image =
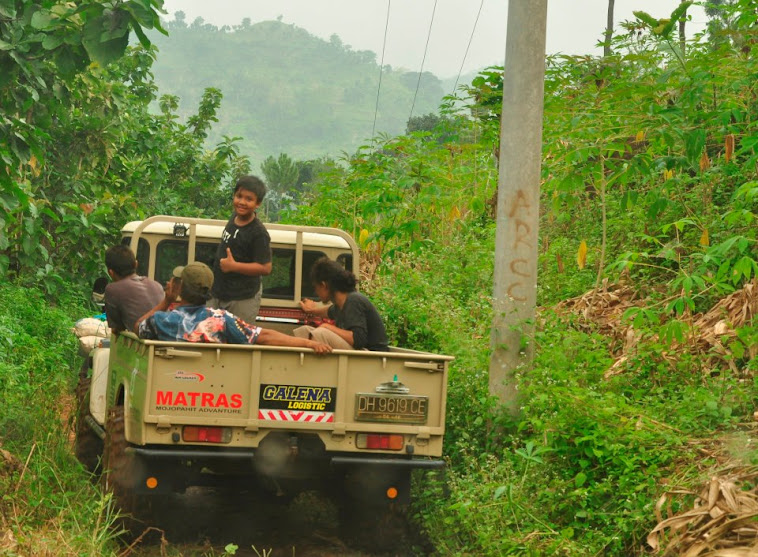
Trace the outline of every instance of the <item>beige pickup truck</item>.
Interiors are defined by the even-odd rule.
[[[182,491],[189,486],[229,483],[239,487],[265,488],[284,497],[312,488],[334,496],[347,516],[405,504],[410,499],[410,474],[413,469],[441,469],[449,356],[392,347],[386,352],[339,350],[320,356],[305,348],[183,343],[143,340],[124,332],[91,353],[91,373],[83,375],[78,391],[81,402],[77,427],[76,450],[81,461],[93,471],[100,472],[124,512],[143,514],[152,495]],[[297,302],[304,297],[315,297],[308,277],[311,264],[324,254],[358,273],[359,251],[352,237],[340,230],[329,228],[266,224],[271,237],[274,271],[265,279],[259,325],[289,332],[307,321]],[[174,267],[197,259],[211,264],[225,221],[160,216],[125,225],[121,235],[137,254],[140,273],[165,283]]]

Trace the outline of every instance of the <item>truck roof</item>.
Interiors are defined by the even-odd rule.
[[[322,232],[313,232],[303,231],[303,244],[307,246],[351,249],[350,245],[345,238],[335,233],[334,235]],[[288,230],[287,225],[264,223],[270,235],[272,244],[284,244],[295,245],[297,236],[295,228],[302,229],[306,227],[298,226]],[[196,229],[196,238],[219,240],[225,225],[219,224],[197,224]],[[174,230],[174,222],[155,222],[147,225],[141,233],[165,235],[172,235]],[[122,233],[133,233],[143,221],[130,221],[121,228]],[[318,229],[323,231],[324,227]]]

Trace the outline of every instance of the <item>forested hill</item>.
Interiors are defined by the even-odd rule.
[[[180,17],[167,23],[168,37],[156,33],[150,36],[160,51],[153,70],[161,94],[180,96],[180,117],[196,113],[203,90],[209,87],[219,88],[223,95],[218,121],[208,139],[213,145],[225,135],[242,137],[242,153],[251,156],[254,169],[265,157],[283,152],[297,159],[310,159],[326,154],[339,155],[341,151],[351,152],[371,137],[375,114],[379,76],[379,63],[374,52],[353,50],[335,35],[327,42],[296,26],[278,21],[268,21],[252,24],[246,19],[238,26],[218,28],[199,19],[188,25]],[[436,111],[445,92],[439,79],[425,71],[419,84],[418,72],[384,67],[375,131],[395,135],[404,132],[416,96],[413,113],[417,116]]]

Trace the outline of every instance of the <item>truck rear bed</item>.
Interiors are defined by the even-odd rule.
[[[336,350],[331,354],[319,356],[307,349],[283,347],[178,343],[138,340],[133,334],[115,337],[111,350],[112,370],[120,379],[110,385],[130,392],[125,410],[127,440],[136,445],[210,445],[205,442],[185,441],[184,426],[221,426],[228,429],[221,445],[229,447],[256,447],[271,431],[295,431],[316,433],[327,451],[441,456],[444,425],[448,357],[394,348],[387,352],[351,351]],[[357,448],[364,443],[356,436],[373,432],[403,435],[403,446]],[[114,391],[108,397],[115,402],[120,395]]]

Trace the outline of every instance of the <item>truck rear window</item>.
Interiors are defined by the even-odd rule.
[[[141,237],[138,241],[138,246],[136,256],[138,266],[137,267],[137,274],[141,276],[148,276],[148,270],[150,250],[148,242]],[[129,237],[123,237],[121,243],[126,246],[130,246],[131,238]]]
[[[294,300],[295,294],[296,248],[272,247],[272,274],[263,278],[263,297],[271,299]],[[158,242],[155,255],[155,266],[154,279],[163,285],[170,279],[173,269],[177,266],[187,264],[188,242],[184,239],[165,239]],[[304,249],[303,254],[303,265],[301,279],[301,297],[317,299],[310,277],[310,270],[316,260],[327,255],[324,251]],[[195,259],[213,267],[218,242],[203,242],[197,241]],[[150,256],[150,243],[141,237],[138,243],[137,255],[138,265],[137,273],[144,276],[149,276],[148,267]],[[352,254],[342,253],[337,256],[337,261],[347,268],[352,268]],[[127,236],[122,239],[123,245],[129,245],[131,238]]]
[[[156,253],[156,266],[154,279],[163,285],[170,279],[173,269],[177,266],[187,264],[187,257],[188,245],[186,241],[182,240],[162,240],[158,245]],[[197,242],[195,249],[195,260],[203,262],[212,268],[217,247],[217,244],[211,243]]]
[[[263,278],[263,297],[277,299],[293,299],[295,292],[295,259],[296,251],[291,249],[272,248],[272,273]],[[316,297],[310,278],[310,269],[315,261],[326,254],[320,251],[304,250],[303,254],[302,287],[302,297]]]

